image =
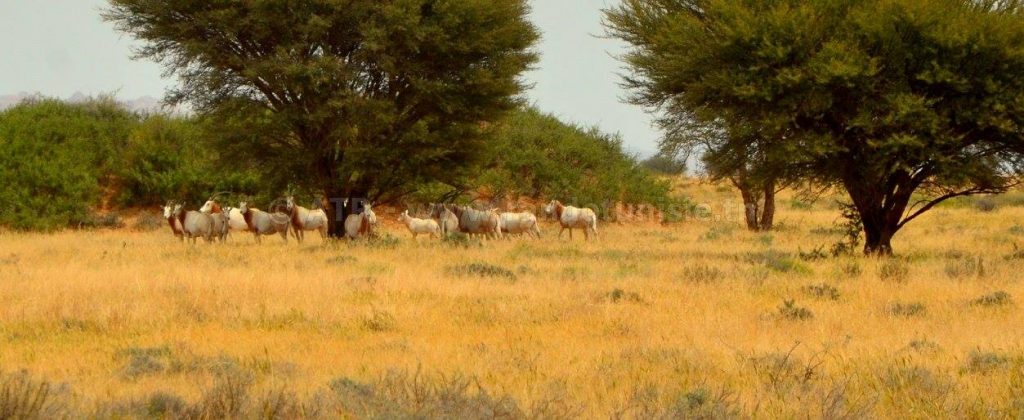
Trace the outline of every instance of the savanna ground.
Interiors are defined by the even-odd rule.
[[[895,239],[896,260],[824,255],[842,237],[834,225],[840,213],[829,197],[808,205],[787,194],[781,198],[777,232],[748,234],[737,220],[688,220],[674,225],[602,223],[600,241],[554,240],[554,226],[545,224],[545,239],[475,243],[414,241],[394,223],[384,228],[400,239],[321,246],[318,237],[300,246],[268,237],[261,246],[236,233],[228,245],[190,246],[175,242],[165,227],[147,232],[124,230],[46,234],[0,233],[0,415],[19,412],[43,416],[336,417],[690,417],[1015,417],[1024,413],[1024,321],[1018,301],[1024,298],[1024,255],[1014,244],[1024,241],[1024,200],[1016,193],[1004,197],[947,204],[914,222]],[[716,211],[737,196],[729,188],[690,184],[683,191]]]

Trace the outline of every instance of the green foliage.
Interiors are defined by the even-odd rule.
[[[63,228],[86,220],[91,206],[97,205],[100,197],[100,180],[118,165],[120,153],[129,132],[137,122],[138,116],[126,111],[108,98],[100,98],[80,104],[69,104],[56,100],[40,99],[26,102],[0,113],[0,177],[3,181],[0,192],[0,223],[16,229],[51,230]]]
[[[652,204],[661,209],[668,209],[674,202],[669,196],[670,185],[667,181],[656,178],[632,157],[623,152],[621,138],[600,132],[595,128],[585,128],[560,121],[555,117],[532,108],[513,113],[495,129],[488,148],[487,159],[490,163],[470,185],[486,187],[495,196],[520,196],[556,198],[567,204],[592,207],[599,212],[615,202]]]
[[[272,191],[281,191],[284,187],[262,181],[256,169],[244,161],[221,155],[215,145],[215,132],[196,118],[164,115],[151,115],[141,121],[129,136],[118,173],[120,180],[119,205],[126,206],[159,204],[169,199],[183,200],[194,205],[205,201],[212,193],[220,191],[232,191],[257,196],[264,199],[275,196]]]
[[[845,188],[863,222],[866,253],[890,254],[892,236],[904,225],[946,199],[963,195],[1005,191],[1022,170],[1024,110],[1024,56],[1017,51],[1024,38],[1024,5],[1020,2],[965,2],[938,0],[798,1],[625,0],[605,12],[609,33],[634,47],[623,57],[633,72],[624,77],[634,103],[665,113],[664,127],[711,140],[700,143],[713,162],[734,169],[755,158],[758,177],[808,180]]]
[[[381,2],[374,0],[335,2],[294,2],[280,1],[240,2],[113,0],[103,16],[120,30],[142,41],[138,56],[155,60],[181,81],[168,97],[173,103],[188,102],[223,133],[222,150],[259,165],[275,184],[288,183],[334,197],[353,194],[373,198],[396,198],[412,192],[416,186],[433,181],[456,182],[484,151],[485,127],[518,106],[525,82],[519,75],[538,59],[532,47],[539,35],[527,17],[529,7],[525,0],[474,0]]]
[[[641,166],[653,172],[658,174],[675,176],[684,174],[687,168],[685,160],[680,159],[664,154],[658,154],[640,162]]]
[[[92,211],[102,206],[138,207],[161,204],[170,199],[183,200],[195,207],[215,191],[238,191],[266,199],[273,186],[262,183],[253,167],[240,160],[220,156],[212,143],[210,129],[194,118],[166,115],[141,115],[133,113],[106,96],[79,103],[70,103],[49,99],[30,100],[0,113],[0,178],[6,180],[0,190],[0,225],[27,230],[53,230],[68,227],[120,227],[122,223],[116,214],[96,215]]]

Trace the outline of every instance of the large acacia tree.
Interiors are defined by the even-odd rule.
[[[1024,150],[1024,9],[1018,1],[976,0],[627,0],[605,12],[609,32],[634,46],[624,58],[632,70],[625,83],[634,90],[633,101],[661,111],[686,110],[704,121],[740,121],[755,127],[763,136],[738,136],[724,145],[759,150],[784,159],[772,161],[787,175],[844,188],[863,222],[867,254],[890,254],[893,235],[905,225],[946,199],[964,195],[1002,192],[1017,182]]]
[[[170,103],[188,103],[198,112],[222,123],[233,146],[223,155],[249,157],[266,166],[268,174],[289,176],[291,184],[312,189],[330,197],[402,195],[419,181],[456,179],[480,152],[487,124],[518,104],[524,83],[519,75],[537,60],[532,47],[539,35],[528,19],[529,8],[525,0],[112,0],[103,16],[121,30],[144,42],[136,57],[155,60],[181,82],[166,97]]]

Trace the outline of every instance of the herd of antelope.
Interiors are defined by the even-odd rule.
[[[163,216],[167,221],[175,237],[195,243],[201,238],[208,242],[225,241],[231,231],[252,233],[257,243],[261,243],[261,236],[278,234],[287,244],[289,233],[301,244],[307,231],[317,231],[322,239],[326,239],[328,231],[328,215],[323,209],[310,209],[296,204],[293,196],[287,196],[283,210],[265,211],[252,207],[245,201],[239,203],[238,207],[222,207],[213,196],[197,210],[185,211],[183,203],[168,202],[163,208]],[[479,210],[466,206],[443,204],[431,204],[428,218],[412,217],[406,209],[397,220],[405,225],[414,238],[420,235],[428,235],[432,238],[443,238],[456,232],[472,236],[476,235],[492,239],[523,235],[538,239],[542,236],[537,217],[531,212],[500,212],[495,209]],[[545,213],[554,217],[560,225],[559,239],[567,229],[572,240],[572,229],[582,229],[586,239],[597,235],[597,215],[592,209],[567,206],[553,199],[544,208]],[[344,221],[345,239],[357,239],[371,235],[378,222],[371,203],[364,203],[362,213],[348,215]],[[347,200],[341,205],[348,205]]]

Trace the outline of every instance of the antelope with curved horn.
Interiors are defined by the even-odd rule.
[[[180,220],[175,215],[175,205],[172,201],[168,201],[162,208],[163,212],[163,216],[168,222],[174,236],[179,240],[184,241],[184,235]]]
[[[489,238],[502,238],[500,227],[500,218],[498,214],[494,209],[486,211],[477,210],[466,206],[453,206],[450,210],[458,219],[458,225],[459,231],[472,235],[483,235]]]
[[[222,208],[216,198],[216,197],[226,193],[220,192],[210,197],[198,211],[205,213],[212,214],[216,213],[216,209],[220,209],[221,212],[226,215],[227,221],[227,228],[231,231],[248,231],[249,229],[245,221],[243,216],[238,208],[226,207]]]
[[[570,206],[564,206],[559,200],[552,200],[545,208],[546,214],[553,214],[559,222],[561,226],[559,237],[568,229],[570,240],[572,239],[572,230],[575,228],[583,230],[587,241],[591,233],[597,236],[597,218],[596,214],[592,209],[586,208],[578,208]]]
[[[184,203],[177,203],[171,211],[172,217],[176,219],[179,223],[183,236],[191,241],[192,245],[196,243],[197,238],[202,238],[209,243],[213,240],[213,232],[214,223],[210,215],[197,211],[184,211]]]
[[[286,244],[288,241],[288,232],[291,225],[288,216],[282,213],[268,213],[255,208],[249,208],[248,202],[244,201],[239,204],[239,209],[249,229],[253,233],[257,243],[261,243],[261,235],[268,235],[279,234]]]
[[[372,209],[372,203],[365,203],[363,212],[359,214],[351,214],[346,217],[344,224],[346,238],[354,239],[371,235],[377,223],[377,219],[375,214]]]
[[[311,210],[296,204],[293,196],[289,194],[286,198],[286,208],[290,216],[290,220],[292,225],[292,232],[297,241],[301,243],[304,237],[304,231],[318,231],[323,241],[327,239],[328,221],[326,212],[322,209],[317,209]]]

